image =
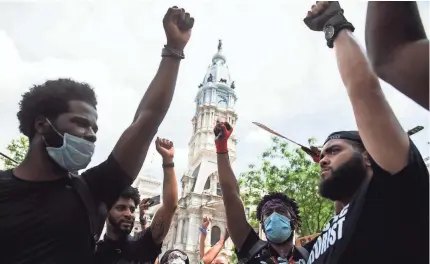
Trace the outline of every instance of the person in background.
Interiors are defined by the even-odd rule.
[[[285,263],[293,261],[300,263],[306,263],[308,252],[303,248],[294,246],[293,242],[294,234],[294,230],[298,228],[300,224],[300,220],[299,209],[294,199],[289,198],[287,195],[280,193],[274,193],[264,196],[260,202],[257,209],[257,218],[261,223],[264,232],[268,241],[262,241],[248,223],[246,217],[243,203],[240,197],[240,192],[238,183],[230,163],[228,152],[228,141],[233,129],[229,123],[225,122],[218,122],[214,129],[219,179],[223,197],[229,231],[232,240],[237,250],[237,255],[240,263]]]
[[[425,234],[429,234],[429,173],[420,153],[398,121],[385,97],[373,68],[354,36],[354,26],[345,18],[343,10],[337,1],[319,2],[312,6],[304,21],[307,27],[314,32],[322,31],[328,47],[333,49],[333,54],[337,61],[339,71],[351,103],[358,131],[338,131],[329,135],[325,141],[320,155],[321,179],[319,190],[322,197],[341,203],[343,207],[338,215],[334,216],[322,230],[309,255],[308,264],[333,263],[359,264],[364,263],[429,263],[429,237]],[[408,212],[413,212],[413,217],[399,217],[399,208],[407,208]],[[333,116],[327,119],[337,119]],[[406,243],[402,241],[414,241]]]
[[[159,264],[190,264],[189,259],[186,253],[185,252],[178,249],[174,249],[170,250],[167,250],[161,259],[160,258]]]
[[[213,246],[205,253],[205,242],[209,226],[211,222],[211,218],[207,216],[203,217],[201,228],[199,228],[200,232],[199,250],[200,256],[200,264],[228,264],[228,257],[224,254],[220,254],[221,251],[226,241],[230,237],[227,228],[225,231],[225,235],[221,236],[218,242]]]
[[[366,50],[376,74],[382,79],[429,111],[429,42],[415,1],[369,1],[367,11],[365,32],[366,42]]]
[[[143,198],[139,205],[139,222],[141,226],[141,231],[143,231],[146,229],[147,221],[146,214],[145,216],[146,210],[148,210],[150,206],[150,204],[151,198],[145,198],[144,200]]]
[[[162,243],[168,231],[177,207],[178,197],[178,189],[173,160],[174,156],[174,150],[173,143],[169,140],[157,138],[155,143],[156,149],[162,157],[164,174],[163,189],[163,203],[156,213],[150,226],[138,233],[132,239],[130,235],[135,221],[134,213],[136,208],[140,203],[137,189],[130,187],[125,192],[116,202],[110,211],[106,221],[107,225],[106,234],[103,240],[98,241],[95,253],[97,264],[146,263],[153,263],[161,252]]]
[[[230,264],[229,260],[229,256],[226,253],[222,252],[220,253],[219,253],[213,261],[212,264]]]

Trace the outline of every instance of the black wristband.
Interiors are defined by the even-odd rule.
[[[328,39],[327,40],[327,45],[329,48],[333,48],[334,46],[334,42],[340,31],[344,29],[348,29],[352,31],[350,32],[354,32],[355,28],[354,27],[351,23],[347,22],[344,23],[339,25],[335,25],[334,28],[334,32],[332,37]]]
[[[170,168],[174,167],[174,162],[170,162],[170,163],[163,164],[162,167],[165,168]]]
[[[217,154],[227,154],[229,152],[217,152]]]

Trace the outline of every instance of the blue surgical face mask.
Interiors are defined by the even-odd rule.
[[[86,140],[82,138],[78,137],[65,133],[62,135],[56,130],[48,120],[48,122],[57,134],[63,138],[63,145],[57,148],[53,147],[46,147],[47,152],[50,157],[61,167],[70,172],[77,172],[82,169],[86,168],[90,162],[92,157],[94,153],[95,147],[94,143]]]
[[[264,221],[264,225],[265,231],[266,236],[269,241],[278,244],[280,244],[284,242],[291,236],[292,232],[290,221],[288,218],[275,212],[274,212]]]

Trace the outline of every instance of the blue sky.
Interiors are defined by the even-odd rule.
[[[68,77],[87,82],[94,86],[99,98],[99,132],[96,153],[91,165],[98,164],[107,157],[123,130],[130,124],[139,101],[156,72],[165,40],[162,19],[168,7],[175,5],[183,7],[195,17],[196,21],[190,42],[185,51],[186,57],[181,66],[175,97],[166,118],[160,128],[158,135],[173,140],[177,149],[176,162],[178,176],[186,170],[189,140],[192,132],[191,120],[195,108],[194,97],[218,44],[218,39],[223,39],[223,47],[239,99],[236,107],[239,118],[236,130],[238,139],[236,173],[244,171],[249,163],[258,162],[260,153],[270,144],[270,135],[252,124],[251,121],[258,121],[297,141],[306,143],[308,137],[315,137],[321,143],[329,133],[336,130],[356,128],[352,109],[339,75],[333,51],[326,47],[323,34],[309,31],[303,23],[303,19],[313,2],[309,1],[190,1],[139,1],[62,1],[0,2],[0,66],[3,72],[0,76],[0,119],[2,123],[2,136],[0,140],[0,151],[4,149],[10,140],[19,136],[16,114],[21,94],[33,84],[42,82],[49,78]],[[424,156],[429,156],[429,115],[426,111],[384,83],[382,88],[405,130],[422,124],[426,129],[412,138]],[[357,39],[364,45],[364,25],[367,3],[363,1],[349,1],[341,4],[347,17],[355,26]],[[152,147],[143,171],[161,177],[161,161]],[[429,28],[429,2],[420,2],[419,7],[427,32]]]

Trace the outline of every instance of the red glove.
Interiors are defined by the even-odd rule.
[[[216,152],[220,154],[224,153],[228,153],[228,145],[227,143],[229,138],[233,131],[233,129],[228,122],[220,122],[215,126],[214,130],[215,138]]]

